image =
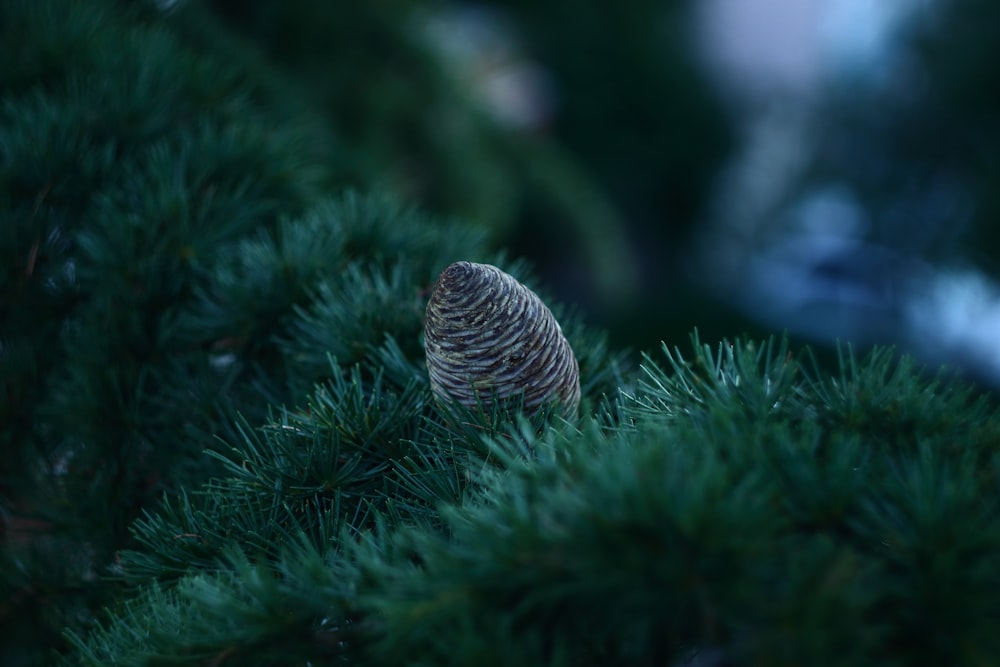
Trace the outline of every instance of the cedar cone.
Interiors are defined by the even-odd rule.
[[[537,295],[508,274],[491,265],[460,261],[447,266],[437,280],[426,308],[425,329],[426,361],[432,389],[441,401],[455,400],[467,408],[474,408],[482,402],[488,405],[494,394],[501,403],[522,394],[525,411],[533,413],[546,404],[557,404],[565,416],[575,414],[580,399],[579,366],[571,348],[554,316]]]

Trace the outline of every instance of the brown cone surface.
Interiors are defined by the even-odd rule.
[[[558,403],[566,416],[575,412],[580,399],[579,370],[577,361],[554,316],[537,295],[508,274],[491,265],[461,261],[448,266],[439,276],[426,309],[425,330],[426,361],[433,392],[444,401],[455,400],[472,409],[480,402],[488,405],[494,393],[501,401],[524,393],[524,408],[531,413],[546,403]]]

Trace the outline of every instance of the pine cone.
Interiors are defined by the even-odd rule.
[[[580,398],[579,371],[578,363],[554,316],[537,295],[508,274],[491,265],[462,261],[451,264],[440,274],[426,308],[425,331],[426,360],[432,389],[442,401],[454,400],[471,409],[481,402],[488,405],[494,395],[502,402],[522,394],[525,411],[532,412],[549,403],[559,404],[565,416],[575,414]]]

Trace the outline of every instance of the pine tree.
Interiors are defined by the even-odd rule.
[[[205,328],[215,266],[233,262],[251,234],[278,234],[278,217],[300,211],[320,193],[329,177],[320,169],[326,138],[294,104],[274,105],[278,92],[237,68],[184,49],[138,5],[126,11],[106,3],[9,2],[1,7],[0,209],[2,214],[0,305],[0,375],[4,380],[0,416],[4,460],[0,467],[0,495],[3,505],[3,644],[10,664],[17,664],[21,647],[52,644],[63,626],[83,623],[116,586],[101,579],[114,551],[127,539],[127,527],[142,506],[184,479],[201,479],[205,469],[198,435],[224,431],[225,405],[216,398],[222,388],[234,384],[251,400],[240,406],[250,414],[265,407],[264,387],[252,390],[245,370],[220,362],[275,304],[262,301],[227,341]],[[271,298],[285,299],[304,286],[291,279],[272,285]],[[280,394],[280,379],[269,388]]]
[[[280,412],[256,429],[247,425],[228,452],[214,454],[226,465],[222,476],[150,513],[133,527],[140,548],[121,554],[119,575],[135,588],[113,615],[88,637],[76,637],[79,664],[416,664],[420,665],[741,664],[779,665],[990,664],[999,657],[998,620],[996,445],[1000,430],[995,403],[965,388],[920,374],[910,362],[882,349],[860,359],[847,350],[834,377],[780,343],[739,341],[713,349],[696,341],[692,358],[675,351],[647,359],[638,381],[571,423],[469,413],[459,415],[433,403],[417,363],[392,344],[373,353],[371,374],[362,363],[319,385],[304,406]]]
[[[4,665],[635,664],[991,664],[1000,660],[996,449],[1000,428],[995,399],[943,376],[931,376],[886,349],[860,356],[845,347],[833,372],[779,340],[738,340],[645,356],[640,368],[546,293],[529,267],[497,250],[502,221],[475,214],[507,196],[489,187],[498,174],[512,179],[525,155],[542,156],[536,185],[557,203],[583,181],[558,152],[495,132],[399,34],[404,3],[337,5],[344,34],[393,35],[429,96],[472,124],[456,155],[429,169],[431,188],[418,195],[380,177],[379,138],[396,138],[383,148],[392,157],[405,135],[432,141],[406,112],[378,119],[399,91],[356,81],[357,106],[337,105],[331,91],[308,90],[294,75],[296,45],[267,43],[268,18],[234,29],[224,3],[184,3],[170,13],[145,1],[9,1],[0,6],[0,260],[0,435],[5,455],[0,467],[0,635]],[[583,401],[575,418],[490,403],[468,410],[433,398],[420,345],[424,307],[438,271],[457,258],[496,264],[535,289],[552,308],[579,360]],[[330,119],[330,105],[368,128],[358,136]],[[416,196],[431,214],[398,203]],[[335,73],[351,82],[351,63]]]
[[[411,194],[375,176],[388,160],[366,143],[391,134],[388,119],[380,134],[376,109],[392,102],[392,81],[357,87],[368,95],[342,107],[375,120],[360,139],[343,133],[305,89],[197,3],[185,3],[168,13],[145,1],[70,2],[14,0],[0,5],[0,205],[2,213],[0,304],[0,437],[5,455],[0,470],[2,522],[0,637],[8,664],[34,664],[52,647],[64,646],[63,629],[83,627],[119,593],[119,580],[105,578],[117,552],[133,542],[127,526],[155,499],[202,482],[221,470],[202,454],[221,438],[237,436],[236,415],[259,424],[273,407],[300,402],[315,382],[331,375],[328,354],[347,366],[360,360],[392,331],[412,357],[421,325],[421,295],[442,267],[457,257],[503,263],[488,240],[499,232],[496,219],[467,223],[430,220],[393,202]],[[456,202],[519,167],[490,153],[502,136],[481,123],[468,130],[479,155],[466,142],[463,163],[491,165],[484,174],[463,176],[477,187],[455,188]],[[478,112],[440,81],[425,101],[472,121]],[[457,164],[435,170],[435,184],[468,170]],[[354,184],[377,189],[379,194],[335,194]],[[423,81],[436,82],[437,71],[427,64],[418,70]],[[345,77],[356,65],[345,58],[339,66]]]

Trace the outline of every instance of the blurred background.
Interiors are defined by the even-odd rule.
[[[684,347],[695,326],[706,340],[785,331],[822,349],[838,340],[856,344],[893,343],[931,365],[950,364],[987,383],[1000,384],[1000,232],[994,224],[1000,204],[1000,42],[993,33],[1000,20],[1000,5],[984,0],[640,0],[582,9],[570,0],[497,0],[493,2],[410,2],[391,0],[363,4],[298,0],[285,3],[208,2],[220,19],[264,48],[328,110],[346,149],[344,182],[385,189],[434,212],[489,224],[499,244],[530,260],[554,297],[577,306],[587,320],[610,331],[614,344],[649,350],[663,342]]]
[[[824,344],[835,338],[859,344],[892,343],[923,358],[929,365],[949,364],[990,385],[1000,382],[1000,291],[996,282],[1000,242],[997,227],[1000,49],[989,33],[1000,17],[998,6],[976,0],[829,0],[805,2],[790,0],[713,0],[697,6],[702,56],[739,130],[739,146],[716,181],[709,212],[697,234],[696,271],[705,276],[708,289],[756,321]]]

